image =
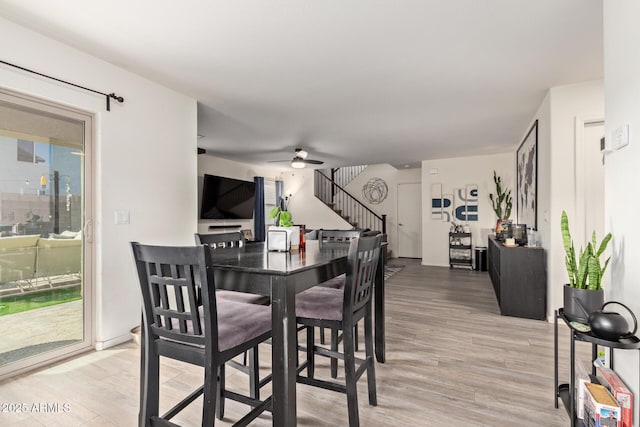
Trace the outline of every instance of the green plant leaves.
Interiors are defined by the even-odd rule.
[[[284,227],[289,227],[294,225],[292,219],[292,215],[289,211],[282,210],[278,205],[271,210],[269,214],[269,218],[276,220],[276,225]]]
[[[293,226],[292,216],[290,212],[286,211],[280,211],[280,218],[279,220],[280,226],[287,227]]]
[[[499,219],[509,219],[511,214],[512,204],[511,190],[506,191],[508,192],[503,192],[501,179],[494,169],[494,181],[496,188],[496,195],[490,193],[489,197],[491,201],[493,209]]]
[[[569,286],[582,289],[600,290],[602,278],[610,260],[610,256],[605,262],[604,267],[601,268],[600,259],[612,237],[611,233],[608,233],[598,246],[595,230],[592,234],[591,239],[584,251],[581,249],[579,254],[578,263],[576,263],[575,250],[569,228],[569,224],[567,214],[563,210],[561,218],[561,228],[564,250],[565,248],[565,263],[569,278]]]

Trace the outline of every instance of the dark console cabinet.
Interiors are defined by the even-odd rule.
[[[488,252],[489,273],[502,315],[543,320],[546,319],[546,283],[545,250],[540,247],[506,247],[493,237],[489,237]]]

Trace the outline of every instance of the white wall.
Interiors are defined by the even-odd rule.
[[[345,188],[351,194],[376,213],[387,215],[387,227],[389,246],[393,257],[397,252],[397,185],[401,183],[420,182],[420,169],[399,170],[389,165],[370,165]],[[282,178],[285,182],[285,193],[290,192],[294,195],[290,203],[289,208],[294,218],[294,222],[305,224],[308,229],[317,229],[322,228],[349,229],[353,227],[341,218],[314,196],[314,169],[302,169],[300,170],[290,170],[282,174]],[[386,200],[379,204],[375,205],[366,202],[362,196],[362,186],[373,177],[383,178],[390,189]]]
[[[637,173],[640,162],[640,81],[640,56],[632,53],[640,50],[640,28],[637,24],[637,18],[640,14],[640,3],[636,0],[620,0],[613,2],[604,2],[605,78],[605,138],[611,138],[611,132],[624,124],[630,124],[630,146],[606,155],[605,182],[605,225],[613,235],[613,254],[611,270],[611,282],[605,289],[606,299],[618,300],[629,306],[636,314],[640,315],[640,232],[638,217],[640,205],[637,188]],[[634,394],[634,426],[639,424],[640,388],[639,351],[619,351],[615,351],[615,369]]]
[[[540,208],[538,212],[538,222],[547,257],[547,317],[551,319],[553,311],[563,305],[563,285],[568,282],[560,226],[561,212],[566,209],[570,221],[570,225],[573,231],[577,223],[585,214],[576,208],[575,164],[576,150],[576,121],[589,117],[604,117],[604,89],[602,80],[551,88],[540,109],[539,127],[549,130],[548,140],[544,137],[540,139],[541,158],[539,162],[539,178],[543,183],[539,188]],[[574,233],[576,248],[585,245]],[[547,134],[546,130],[540,134]]]
[[[451,223],[438,220],[431,220],[431,185],[437,183],[442,184],[443,193],[451,192],[456,188],[464,188],[469,184],[478,184],[478,221],[469,221],[474,245],[486,246],[487,231],[495,229],[497,218],[488,197],[490,193],[495,193],[495,185],[493,179],[494,169],[502,179],[504,188],[512,190],[512,195],[515,191],[515,153],[507,153],[494,155],[428,160],[422,161],[422,202],[423,220],[422,224],[423,236],[422,243],[423,265],[449,266],[448,237]],[[511,218],[515,220],[515,196]],[[437,174],[432,174],[431,170],[437,170]]]
[[[196,227],[196,154],[197,122],[196,101],[124,70],[0,18],[0,49],[4,60],[79,84],[108,92],[113,91],[125,98],[124,104],[112,103],[112,112],[105,111],[105,98],[4,66],[0,67],[0,85],[5,88],[61,103],[95,114],[94,145],[94,235],[95,337],[97,349],[130,339],[128,331],[140,321],[139,289],[129,246],[130,241],[170,244],[191,244]],[[130,225],[114,225],[115,210],[130,210]]]
[[[386,221],[388,240],[388,247],[391,252],[391,256],[394,257],[398,255],[398,199],[397,195],[398,191],[398,184],[403,183],[421,183],[421,174],[420,169],[404,169],[400,170],[388,164],[380,164],[378,165],[370,165],[348,185],[344,188],[351,194],[371,210],[380,215],[384,214],[387,215]],[[388,189],[388,194],[385,200],[378,204],[374,204],[367,202],[362,193],[363,186],[372,178],[380,178],[386,182]]]
[[[282,178],[284,182],[284,188],[285,194],[294,194],[288,207],[292,214],[294,223],[299,224],[304,224],[307,229],[351,229],[351,225],[340,217],[322,202],[314,196],[314,169],[306,169],[290,170],[283,173]]]

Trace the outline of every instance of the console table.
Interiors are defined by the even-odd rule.
[[[546,281],[545,250],[540,247],[507,247],[493,237],[489,235],[488,250],[488,258],[489,273],[502,315],[542,320],[546,319]]]

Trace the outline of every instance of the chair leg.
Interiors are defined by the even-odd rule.
[[[314,377],[315,361],[315,355],[314,348],[315,344],[314,329],[313,325],[306,328],[307,332],[307,359],[306,357],[307,363],[307,375],[310,379]]]
[[[331,345],[330,347],[332,351],[337,352],[338,350],[338,329],[331,329]],[[331,378],[337,378],[338,360],[339,359],[331,357],[330,361],[331,367],[330,366],[331,374]],[[343,337],[343,340],[347,338]]]
[[[219,371],[215,367],[209,366],[205,366],[204,371],[203,403],[202,425],[214,426],[216,408],[221,405],[216,406],[216,402],[220,392],[220,382],[218,380]],[[220,370],[220,379],[224,378],[224,372]],[[220,398],[220,403],[223,401]]]
[[[216,411],[216,417],[220,420],[224,419],[225,403],[224,391],[225,389],[225,365],[223,364],[218,368],[219,376],[217,383],[217,387],[216,392],[218,399],[217,406],[215,407]],[[204,420],[202,425],[213,425],[213,421],[209,424],[204,424]]]
[[[365,348],[367,368],[367,380],[368,386],[369,404],[373,406],[377,406],[376,378],[375,380],[375,361],[373,344],[374,340],[372,324],[372,317],[369,309],[369,313],[365,317]]]
[[[248,351],[249,361],[249,365],[250,391],[250,396],[255,399],[260,399],[260,384],[258,354],[258,345]]]
[[[358,399],[357,398],[357,382],[355,364],[355,358],[353,328],[345,328],[343,331],[344,364],[345,370],[345,377],[347,400],[348,409],[349,427],[359,427]]]
[[[358,330],[358,323],[356,323],[354,327],[354,348],[356,352],[359,351],[359,347]]]
[[[143,346],[141,356],[141,379],[140,402],[139,425],[144,426],[149,425],[151,417],[159,416],[159,357],[148,347]]]
[[[319,328],[320,334],[320,343],[324,345],[325,343],[325,337],[324,328],[322,327]]]

